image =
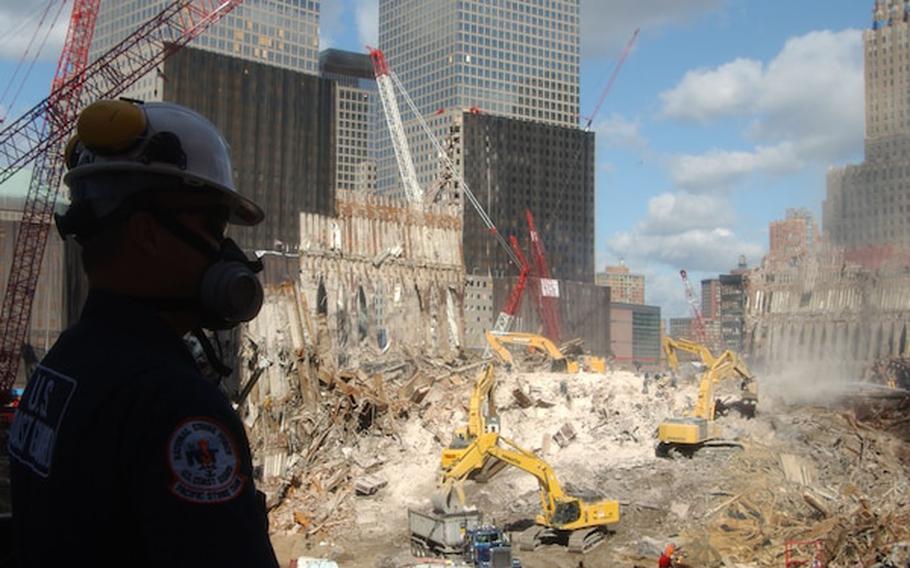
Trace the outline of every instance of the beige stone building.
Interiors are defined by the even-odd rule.
[[[631,273],[630,269],[621,261],[619,265],[605,267],[605,272],[595,274],[595,284],[611,287],[611,301],[622,303],[639,304],[645,304],[645,275]]]
[[[827,196],[823,208],[823,226],[833,244],[853,248],[889,245],[910,246],[910,20],[910,3],[903,0],[875,0],[872,29],[864,31],[865,93],[865,161],[861,164],[829,169],[827,180]]]

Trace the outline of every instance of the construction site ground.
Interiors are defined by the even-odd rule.
[[[870,566],[881,555],[893,555],[898,566],[908,566],[903,543],[910,542],[910,412],[907,399],[898,392],[827,381],[826,377],[760,377],[760,402],[755,420],[729,415],[718,419],[727,437],[742,443],[743,449],[705,449],[690,459],[661,460],[654,456],[656,429],[663,417],[682,416],[692,407],[697,390],[694,379],[683,380],[674,389],[666,378],[643,389],[643,378],[628,371],[611,371],[605,375],[507,372],[497,368],[496,401],[504,435],[550,462],[568,493],[589,498],[610,498],[620,500],[622,520],[606,543],[585,555],[572,554],[555,545],[515,553],[527,568],[559,567],[654,566],[666,542],[681,544],[690,566],[783,566],[787,542],[820,540],[831,566]],[[275,547],[283,566],[298,556],[333,559],[342,567],[389,567],[418,565],[419,561],[409,555],[407,509],[428,510],[437,481],[439,453],[454,429],[467,423],[466,409],[474,372],[439,380],[417,405],[357,433],[320,446],[320,456],[284,486],[270,513]],[[540,507],[535,479],[521,471],[506,469],[487,484],[466,483],[467,502],[484,512],[486,520],[514,531],[528,527]],[[372,496],[357,496],[352,488],[363,475],[386,484]],[[736,385],[726,384],[718,393],[718,398],[736,398]],[[559,445],[553,437],[561,429],[572,439]],[[809,547],[795,551],[808,559]]]

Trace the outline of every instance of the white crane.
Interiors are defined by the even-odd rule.
[[[412,205],[420,207],[423,201],[423,191],[418,182],[417,176],[400,113],[388,64],[383,53],[380,49],[370,48],[370,56],[377,82],[379,93],[390,134],[402,182],[408,199]]]

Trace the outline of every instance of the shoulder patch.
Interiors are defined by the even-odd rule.
[[[229,501],[241,493],[246,479],[240,473],[236,445],[223,426],[210,419],[201,417],[189,419],[179,424],[170,437],[167,448],[168,452],[168,464],[175,479],[170,488],[175,496],[186,501],[196,503],[217,503]]]
[[[30,378],[28,387],[18,408],[9,433],[8,448],[10,456],[17,460],[42,478],[47,478],[50,474],[57,434],[64,418],[70,401],[77,387],[76,381],[49,368],[39,365]]]

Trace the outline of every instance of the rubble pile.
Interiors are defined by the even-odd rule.
[[[906,428],[902,435],[899,428],[908,423],[906,411],[909,402],[905,399],[862,419],[863,413],[852,410],[804,409],[759,418],[755,435],[748,438],[747,450],[733,457],[724,468],[719,489],[686,496],[692,508],[683,538],[689,541],[690,560],[700,566],[728,565],[732,562],[753,566],[783,566],[788,545],[791,551],[815,542],[831,566],[868,566],[890,555],[893,548],[910,541],[910,450],[907,446]]]
[[[508,371],[498,366],[492,396],[502,436],[539,455],[553,467],[565,491],[582,498],[616,498],[622,506],[623,523],[600,553],[586,557],[585,566],[650,565],[667,542],[681,543],[692,566],[782,566],[788,552],[799,557],[819,549],[833,566],[886,565],[884,558],[900,558],[910,540],[910,420],[904,391],[884,388],[870,389],[847,383],[803,393],[790,380],[777,385],[766,378],[758,415],[753,421],[731,414],[717,419],[725,438],[739,441],[744,449],[704,449],[691,459],[664,460],[653,455],[657,426],[666,417],[685,415],[696,403],[696,376],[679,381],[616,370],[601,374]],[[374,566],[369,557],[404,566],[409,559],[407,509],[426,509],[437,486],[440,451],[451,442],[453,431],[467,423],[470,392],[485,362],[477,357],[428,358],[401,346],[381,351],[364,342],[345,348],[344,357],[319,342],[302,339],[325,336],[325,321],[301,322],[291,294],[264,310],[270,334],[251,328],[244,338],[244,371],[239,391],[248,395],[239,408],[249,430],[259,487],[266,492],[272,531],[307,546],[331,545],[322,553],[351,566]],[[468,482],[463,488],[470,503],[480,508],[488,521],[518,530],[539,512],[538,487],[533,476],[508,467],[487,483]],[[576,565],[562,550],[543,550],[526,559],[528,567]],[[739,397],[736,380],[717,384],[716,397],[727,401]],[[534,369],[536,358],[518,352],[519,369]]]

